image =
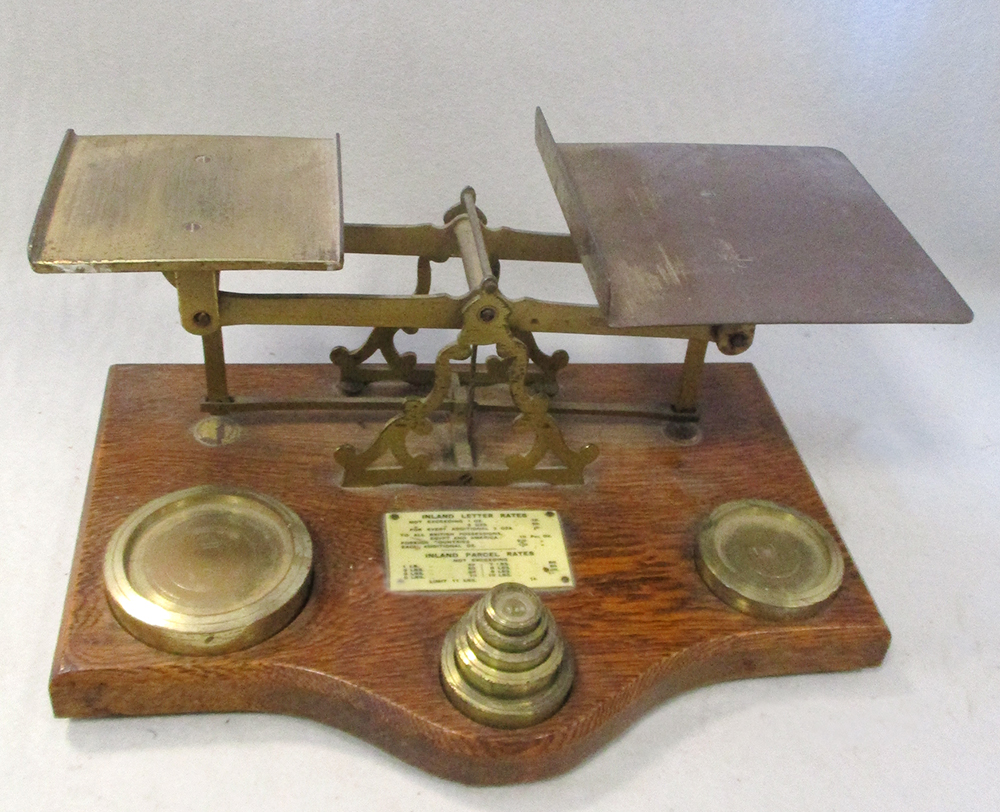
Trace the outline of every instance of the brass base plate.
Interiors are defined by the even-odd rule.
[[[210,447],[194,437],[205,380],[201,366],[124,366],[111,371],[50,687],[55,714],[82,717],[203,712],[265,711],[309,717],[349,731],[430,772],[464,782],[497,784],[534,780],[566,771],[612,739],[649,708],[680,691],[725,680],[770,675],[842,670],[878,665],[890,636],[754,370],[747,364],[710,364],[705,368],[702,438],[696,445],[678,446],[653,419],[559,416],[570,445],[596,442],[602,451],[580,486],[342,488],[333,450],[346,442],[364,448],[389,416],[356,412],[266,413],[228,417],[241,428],[235,441]],[[574,654],[577,676],[564,706],[548,720],[522,730],[496,730],[473,722],[452,706],[441,687],[440,652],[446,634],[479,593],[390,593],[384,564],[383,515],[394,512],[442,509],[463,510],[553,510],[561,519],[576,586],[540,593]],[[117,527],[138,507],[166,493],[208,483],[241,487],[273,496],[302,517],[314,547],[313,588],[301,612],[285,628],[252,648],[212,656],[173,655],[144,644],[118,625],[104,594],[103,561],[108,542]],[[832,536],[844,556],[844,582],[832,601],[813,617],[777,622],[737,612],[714,595],[696,572],[696,531],[713,509],[730,500],[768,499],[811,516]],[[561,396],[571,401],[664,403],[677,384],[680,365],[572,365],[560,374]],[[330,365],[233,366],[228,369],[232,392],[270,398],[325,397],[336,392],[338,371]],[[479,458],[487,463],[523,449],[530,439],[511,429],[508,413],[484,413],[478,417]],[[420,439],[432,445],[445,430]]]

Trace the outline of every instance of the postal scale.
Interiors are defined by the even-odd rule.
[[[538,233],[489,225],[472,188],[464,188],[439,225],[393,226],[343,223],[339,139],[212,136],[64,136],[28,245],[30,265],[41,273],[158,272],[176,289],[181,325],[203,342],[204,365],[115,365],[110,372],[49,689],[56,716],[81,717],[247,711],[293,714],[336,726],[436,775],[476,785],[525,782],[564,772],[606,744],[647,710],[681,691],[726,680],[871,667],[881,663],[891,636],[754,369],[747,363],[704,364],[709,344],[728,356],[748,351],[757,325],[791,323],[965,323],[973,314],[925,252],[844,155],[828,148],[660,143],[558,143],[538,109],[534,137],[570,233]],[[275,294],[227,292],[221,272],[340,269],[348,253],[415,257],[413,294]],[[274,324],[369,327],[362,347],[332,349],[331,364],[225,364],[223,328]],[[561,333],[685,340],[683,364],[576,364],[535,338]],[[582,305],[504,296],[501,267],[510,261],[583,264],[598,304]],[[400,334],[432,327],[449,336],[431,364],[397,348]],[[469,286],[464,297],[431,293],[432,267],[459,257]]]

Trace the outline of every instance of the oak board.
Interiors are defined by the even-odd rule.
[[[158,364],[111,368],[50,686],[54,712],[67,717],[257,711],[305,716],[346,730],[436,775],[468,783],[499,784],[536,780],[566,771],[600,748],[655,704],[697,686],[750,677],[855,669],[881,663],[890,635],[847,552],[844,583],[836,598],[817,617],[783,624],[741,614],[719,601],[701,581],[694,567],[694,534],[699,523],[718,503],[741,498],[770,499],[813,516],[843,544],[752,365],[716,364],[705,367],[701,441],[692,447],[674,444],[653,419],[559,416],[571,447],[595,441],[602,451],[579,486],[341,488],[333,450],[343,443],[364,447],[389,415],[352,412],[257,413],[234,416],[243,433],[233,444],[209,448],[196,441],[191,428],[201,419],[202,367]],[[533,508],[560,512],[577,586],[542,593],[576,655],[578,674],[567,703],[555,716],[537,726],[515,731],[494,730],[468,720],[450,705],[439,684],[438,660],[444,634],[476,598],[475,593],[392,593],[386,588],[381,517],[389,511],[448,509]],[[311,594],[302,612],[279,634],[245,651],[215,656],[172,655],[150,648],[129,635],[112,617],[103,593],[102,564],[105,545],[117,525],[145,502],[176,490],[207,483],[241,485],[274,496],[298,513],[313,535],[315,570]],[[665,405],[679,375],[680,365],[572,365],[560,375],[561,399]],[[234,365],[229,368],[230,387],[235,393],[284,398],[336,396],[338,371],[330,365]],[[530,439],[510,430],[510,415],[488,414],[477,425],[482,462],[526,447]]]

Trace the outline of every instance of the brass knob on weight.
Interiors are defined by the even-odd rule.
[[[446,635],[441,654],[442,683],[446,694],[455,707],[469,717],[485,725],[501,728],[527,727],[547,719],[561,707],[569,692],[575,673],[573,657],[550,612],[532,590],[518,583],[504,583],[495,587],[474,604]]]

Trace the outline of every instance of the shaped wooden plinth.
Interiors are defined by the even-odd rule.
[[[365,446],[389,415],[342,412],[261,413],[230,418],[240,429],[236,442],[211,448],[194,438],[203,383],[201,366],[120,366],[111,369],[50,687],[53,708],[58,716],[83,717],[211,712],[264,711],[308,717],[349,731],[430,772],[467,783],[498,784],[535,780],[565,771],[608,742],[649,708],[681,691],[721,681],[761,676],[855,669],[881,663],[890,635],[847,552],[843,586],[833,601],[812,619],[781,623],[740,614],[712,595],[694,568],[696,526],[720,503],[743,497],[772,500],[810,515],[842,542],[752,366],[720,363],[705,368],[701,442],[687,447],[672,443],[653,420],[559,416],[571,447],[595,441],[602,452],[581,486],[342,488],[333,450],[343,443]],[[541,593],[577,657],[577,678],[564,708],[538,726],[512,731],[490,729],[465,718],[446,698],[439,679],[440,647],[447,631],[477,597],[474,593],[389,593],[383,561],[382,516],[389,511],[450,509],[533,508],[560,512],[577,587]],[[214,656],[171,655],[146,646],[121,629],[108,608],[103,589],[102,562],[105,546],[118,524],[145,502],[181,488],[214,483],[246,487],[278,498],[305,520],[314,541],[315,576],[304,610],[278,635],[247,650]],[[665,403],[678,377],[680,365],[577,365],[560,374],[561,398],[575,401]],[[336,394],[337,370],[326,366],[231,366],[230,384],[234,392],[271,397],[320,397]],[[526,448],[530,439],[510,430],[510,415],[490,413],[477,418],[481,465]],[[427,437],[429,451],[444,453],[443,431]]]

